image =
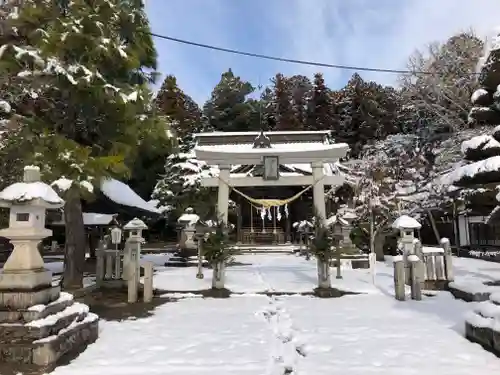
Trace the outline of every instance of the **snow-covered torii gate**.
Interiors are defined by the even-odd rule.
[[[196,134],[197,144],[194,150],[198,160],[206,162],[209,166],[217,166],[219,170],[219,177],[202,178],[202,186],[209,187],[218,187],[217,209],[223,220],[227,223],[228,217],[229,189],[233,187],[270,186],[312,186],[314,206],[320,216],[326,220],[325,186],[338,186],[344,183],[344,177],[337,172],[326,174],[326,165],[331,165],[346,155],[349,148],[347,144],[343,143],[332,144],[328,142],[328,131],[277,131],[273,132],[216,132]],[[261,165],[265,168],[262,177],[249,176],[245,173],[230,173],[233,165]],[[301,175],[297,173],[280,172],[281,165],[309,165],[312,171],[311,175]]]

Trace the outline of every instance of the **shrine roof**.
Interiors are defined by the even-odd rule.
[[[283,152],[291,151],[289,152],[304,151],[323,151],[335,149],[342,149],[348,146],[344,143],[332,144],[317,142],[300,142],[272,143],[270,148],[254,148],[253,142],[251,143],[238,143],[228,144],[206,145],[197,145],[195,150],[215,152],[232,153],[248,153],[269,154],[273,154],[276,152]]]
[[[328,131],[278,131],[262,132],[252,131],[250,132],[208,132],[195,134],[196,143],[200,146],[213,145],[225,145],[246,144],[253,145],[255,140],[260,136],[267,138],[270,140],[271,145],[295,143],[298,142],[322,144],[328,141],[328,135],[332,132]]]

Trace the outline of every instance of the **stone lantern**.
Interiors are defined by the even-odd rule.
[[[44,267],[44,262],[37,246],[43,239],[52,235],[52,231],[45,228],[46,210],[61,208],[65,203],[50,186],[40,181],[40,171],[38,167],[28,166],[24,169],[24,181],[10,186],[0,192],[0,206],[10,208],[9,227],[0,231],[0,236],[8,237],[13,245],[13,250],[6,262],[0,275],[0,362],[8,362],[18,373],[16,366],[20,364],[40,366],[45,368],[57,362],[63,355],[80,351],[98,338],[98,316],[89,312],[88,306],[73,301],[73,294],[60,292],[60,286],[52,286],[52,273]]]
[[[137,218],[134,218],[134,219],[127,223],[123,228],[125,230],[130,232],[129,234],[129,238],[134,238],[139,239],[143,242],[142,232],[143,230],[147,230],[148,228],[146,224],[141,220]]]
[[[37,246],[43,239],[51,236],[53,232],[45,227],[46,210],[61,208],[65,203],[50,186],[40,181],[40,171],[38,167],[28,166],[24,168],[24,182],[16,183],[8,187],[0,193],[0,206],[10,208],[9,221],[9,227],[0,231],[0,235],[10,239],[14,249],[4,265],[3,271],[0,275],[0,290],[8,290],[13,291],[17,289],[27,291],[17,298],[13,296],[11,301],[0,300],[0,304],[7,302],[17,305],[12,307],[24,308],[39,303],[45,303],[51,301],[53,293],[58,293],[52,290],[52,273],[44,268],[44,262]],[[4,300],[9,293],[3,294]]]
[[[130,267],[135,265],[137,275],[139,275],[140,269],[141,247],[141,243],[143,243],[144,239],[142,236],[142,231],[148,229],[147,225],[141,220],[137,218],[134,218],[123,227],[123,230],[129,231],[129,236],[126,242],[124,257],[124,268],[123,279],[128,281],[131,276],[131,272]]]
[[[197,245],[194,240],[197,225],[200,219],[200,217],[196,214],[192,208],[187,208],[184,214],[179,217],[178,222],[182,227],[182,231],[181,240],[179,244],[180,251],[182,255],[180,256],[194,256],[197,250]]]
[[[414,234],[414,229],[421,229],[421,224],[416,220],[406,215],[403,215],[396,219],[392,225],[392,228],[400,230],[400,240],[403,247],[404,254],[407,255],[411,254],[413,251],[413,245],[415,237]]]

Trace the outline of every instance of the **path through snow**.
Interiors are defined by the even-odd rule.
[[[315,285],[315,264],[293,256],[275,254],[239,256],[238,261],[245,261],[248,265],[228,269],[228,288],[245,293],[225,299],[184,298],[158,307],[150,318],[120,322],[102,321],[100,339],[68,366],[57,368],[53,375],[133,375],[141,373],[149,375],[199,375],[206,374],[229,375],[281,375],[287,373],[297,375],[330,375],[336,373],[348,375],[382,374],[387,375],[466,375],[477,373],[484,375],[500,374],[500,360],[463,337],[464,314],[474,306],[452,298],[449,293],[439,293],[434,297],[425,297],[423,301],[397,302],[388,292],[392,279],[390,266],[378,265],[378,287],[372,287],[368,270],[347,270],[341,283],[347,288],[369,293],[332,299],[322,299],[299,295],[275,297],[251,294],[257,291],[298,291],[311,290]],[[155,279],[155,284],[175,285],[182,291],[196,282],[195,269],[166,270],[161,268]],[[204,290],[211,283],[208,277],[196,286]]]

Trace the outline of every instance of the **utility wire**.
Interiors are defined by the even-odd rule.
[[[196,42],[155,33],[150,33],[151,36],[158,38],[182,44],[189,45],[212,50],[262,59],[277,61],[296,64],[313,66],[331,68],[346,70],[363,71],[372,72],[389,73],[409,75],[415,74],[426,75],[437,75],[442,74],[437,72],[416,71],[393,69],[374,68],[353,66],[349,65],[333,64],[318,62],[286,58],[249,52],[206,44]],[[481,74],[474,72],[467,73],[465,74],[476,75]]]

